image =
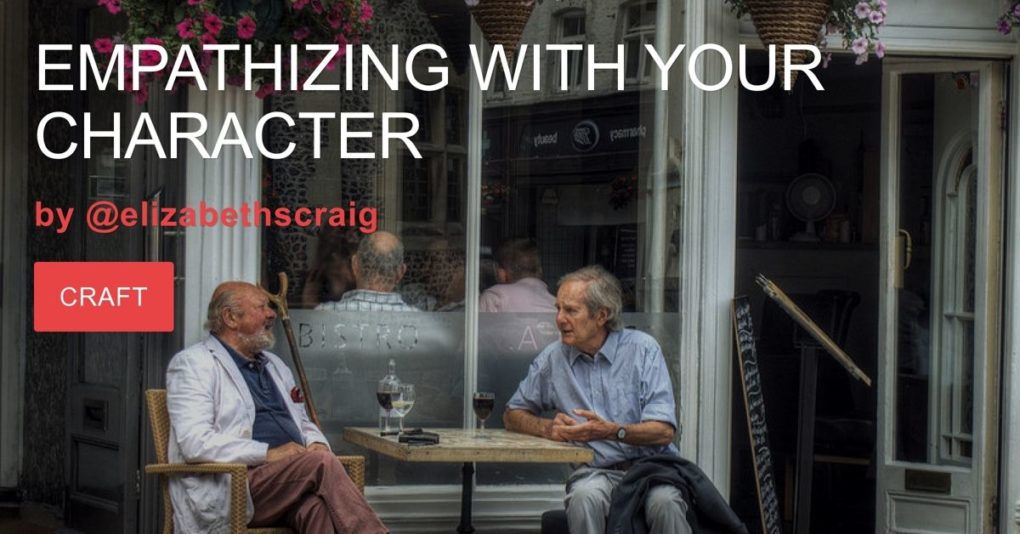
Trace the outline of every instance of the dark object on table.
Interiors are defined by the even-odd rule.
[[[406,443],[410,445],[437,444],[439,443],[439,435],[435,433],[423,431],[419,433],[411,434],[403,433],[398,438],[399,443]]]

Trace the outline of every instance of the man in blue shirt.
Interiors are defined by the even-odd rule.
[[[527,376],[507,405],[504,420],[506,429],[560,441],[580,442],[594,450],[594,462],[575,470],[567,482],[566,507],[570,532],[596,534],[605,532],[612,492],[632,463],[644,456],[679,453],[672,443],[677,425],[672,387],[661,349],[651,336],[635,330],[624,330],[621,319],[622,293],[619,281],[603,268],[591,265],[562,277],[556,299],[556,322],[562,339],[547,346],[532,363]],[[690,534],[691,530],[685,518],[687,507],[679,490],[673,486],[663,485],[652,488],[645,502],[645,514],[651,533]],[[552,418],[541,417],[545,413],[556,413]]]

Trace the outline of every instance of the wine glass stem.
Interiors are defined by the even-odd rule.
[[[398,414],[399,420],[399,430],[402,434],[404,431],[404,418],[403,414]]]

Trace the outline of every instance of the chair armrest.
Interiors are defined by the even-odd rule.
[[[365,478],[365,458],[362,456],[351,455],[353,456],[339,455],[337,457],[360,492],[364,494]]]
[[[179,474],[200,474],[219,473],[236,474],[243,475],[246,479],[247,466],[243,464],[229,463],[176,463],[172,464],[149,464],[144,467],[146,474],[164,474],[168,475]]]
[[[148,474],[159,474],[168,476],[187,474],[230,474],[230,534],[242,534],[247,532],[247,495],[248,491],[247,478],[248,465],[233,463],[198,463],[192,464],[179,463],[175,464],[147,464],[144,471]]]

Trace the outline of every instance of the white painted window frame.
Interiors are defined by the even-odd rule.
[[[584,7],[563,9],[554,15],[555,25],[554,42],[558,44],[575,44],[586,45],[588,28],[587,19],[587,12]],[[565,91],[560,89],[562,82],[561,75],[562,63],[561,56],[557,54],[551,66],[552,76],[548,77],[554,82],[550,85],[550,91],[556,94],[568,94],[578,92],[585,86],[586,78],[585,58],[586,50],[567,52],[567,87]],[[584,25],[584,33],[569,36],[565,35],[565,24],[568,19],[580,18]]]

